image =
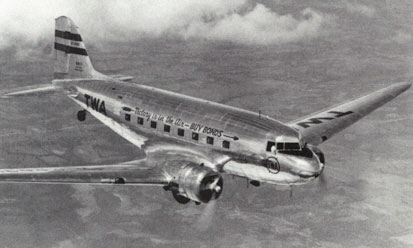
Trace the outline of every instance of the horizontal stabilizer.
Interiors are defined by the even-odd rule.
[[[117,80],[123,81],[125,82],[130,81],[134,78],[132,76],[122,75],[107,75],[110,77]]]
[[[34,85],[16,88],[5,92],[4,91],[1,95],[2,98],[16,97],[21,96],[31,96],[36,95],[49,93],[53,93],[56,91],[56,87],[54,85],[48,84],[42,84],[40,85]]]

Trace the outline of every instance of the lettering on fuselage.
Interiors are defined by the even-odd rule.
[[[153,113],[151,113],[143,109],[141,109],[138,107],[136,107],[135,110],[135,114],[139,116],[143,117],[147,120],[145,121],[154,120],[164,122],[168,124],[173,125],[180,127],[189,127],[189,124],[184,122],[183,120],[179,118],[175,118],[172,116],[165,116],[161,114]]]
[[[329,111],[328,113],[335,115],[331,117],[323,117],[311,118],[305,121],[297,123],[297,125],[302,126],[300,127],[307,128],[311,126],[311,125],[315,125],[323,123],[323,121],[333,120],[343,116],[345,116],[353,113],[353,111],[342,112],[338,111]]]
[[[215,129],[217,128],[208,127],[198,123],[191,123],[190,129],[195,131],[197,132],[201,132],[206,134],[210,134],[214,136],[221,137],[223,133],[223,130]]]
[[[137,107],[136,106],[135,113],[136,114],[139,116],[146,118],[146,119],[148,122],[151,117],[151,114],[143,109],[141,109]]]
[[[90,106],[93,110],[97,111],[106,115],[106,112],[105,101],[101,101],[101,100],[95,97],[91,96],[87,94],[84,94],[85,100],[85,102],[88,108]]]
[[[180,118],[174,118],[176,117],[170,115],[168,116],[156,113],[151,113],[145,110],[138,107],[136,107],[135,110],[135,114],[139,116],[143,117],[148,121],[150,120],[154,120],[164,122],[167,124],[172,125],[183,128],[188,128],[193,131],[210,135],[217,136],[215,137],[220,137],[223,135],[224,131],[213,127],[209,127],[198,123],[192,122],[193,123],[186,122]]]

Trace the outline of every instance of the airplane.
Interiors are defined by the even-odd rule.
[[[248,179],[252,185],[258,186],[262,183],[289,185],[303,184],[320,176],[325,166],[325,156],[318,146],[340,131],[354,123],[408,89],[412,84],[404,82],[394,84],[374,92],[287,123],[282,123],[270,117],[246,110],[161,89],[129,82],[133,77],[121,75],[105,75],[95,70],[88,55],[78,28],[70,18],[62,16],[55,19],[54,63],[54,80],[49,84],[15,90],[3,95],[4,98],[62,92],[82,108],[77,113],[77,119],[83,123],[89,114],[146,153],[143,159],[115,164],[28,168],[20,168],[0,169],[0,181],[17,183],[88,184],[157,185],[172,193],[175,200],[183,205],[191,201],[197,204],[206,203],[218,199],[223,190],[223,173]]]

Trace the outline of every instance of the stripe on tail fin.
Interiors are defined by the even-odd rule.
[[[94,69],[87,52],[79,31],[79,29],[69,17],[62,16],[55,19],[55,37],[54,50],[55,54],[54,75],[54,79],[70,79],[93,78],[102,79],[107,77]]]

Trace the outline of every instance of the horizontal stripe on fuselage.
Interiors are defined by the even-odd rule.
[[[55,42],[55,44],[54,48],[57,50],[59,50],[68,53],[82,55],[87,56],[87,54],[86,50],[82,48],[78,48],[69,46]]]
[[[65,31],[55,30],[55,36],[60,38],[76,41],[82,41],[82,39],[80,35],[78,34],[71,33],[67,31]]]

